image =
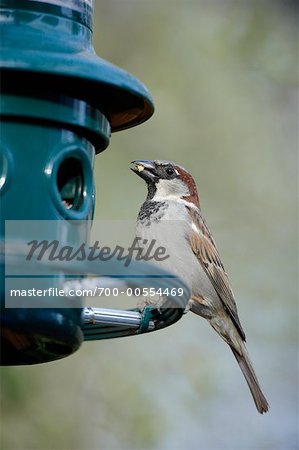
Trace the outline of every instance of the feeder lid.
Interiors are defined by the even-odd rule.
[[[129,73],[96,55],[90,41],[91,37],[90,18],[92,7],[92,0],[64,0],[64,7],[60,6],[61,0],[26,1],[22,0],[2,0],[1,5],[1,59],[0,63],[2,92],[29,95],[41,97],[52,94],[61,94],[85,101],[102,112],[110,122],[112,132],[133,127],[149,119],[154,111],[153,100],[147,88],[139,80]],[[73,5],[79,5],[82,10],[76,10]],[[79,12],[83,13],[77,17]]]
[[[150,94],[146,87],[138,80],[127,72],[100,58],[87,52],[79,55],[74,59],[72,55],[55,55],[55,58],[47,57],[46,62],[42,53],[36,52],[28,55],[25,50],[13,55],[10,51],[2,51],[1,71],[2,89],[16,93],[21,79],[21,86],[27,94],[36,92],[38,85],[41,92],[43,86],[47,86],[47,92],[59,89],[60,93],[86,101],[105,114],[110,123],[112,132],[118,131],[132,127],[144,122],[151,117],[154,111],[154,105]]]

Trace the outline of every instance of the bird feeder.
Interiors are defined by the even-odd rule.
[[[28,266],[28,239],[42,239],[45,234],[65,245],[88,241],[94,213],[95,195],[93,168],[95,155],[108,148],[111,133],[133,127],[149,119],[153,112],[153,103],[147,88],[132,75],[97,56],[92,45],[92,29],[93,9],[92,0],[2,0],[0,10],[1,38],[1,91],[0,207],[1,263],[0,271],[1,323],[1,365],[32,364],[54,360],[70,355],[79,348],[83,341],[138,334],[156,330],[174,323],[181,317],[188,298],[188,290],[184,287],[184,296],[171,295],[162,310],[146,308],[141,313],[138,309],[120,310],[88,307],[81,298],[66,299],[62,307],[49,298],[37,299],[35,305],[7,304],[10,289],[16,285],[28,288],[33,279],[41,288],[59,288],[74,277],[79,283],[92,283],[91,276],[100,277],[104,274],[110,274],[109,283],[116,279],[123,284],[129,271],[115,259],[94,264],[90,261],[72,261],[66,266],[57,261],[50,265],[36,260]],[[144,286],[144,278],[152,276],[152,287],[183,287],[181,281],[168,273],[160,271],[153,277],[149,263],[133,262],[129,268],[134,274],[133,286]]]

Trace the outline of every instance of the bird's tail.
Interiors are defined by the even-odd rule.
[[[245,346],[246,345],[242,343],[241,347],[243,352],[239,352],[232,346],[230,346],[233,353],[240,367],[248,385],[254,401],[258,412],[262,414],[268,411],[269,405],[262,391],[257,378]]]
[[[261,389],[256,375],[251,362],[244,342],[238,331],[229,317],[222,317],[217,316],[210,319],[210,323],[215,330],[225,341],[230,347],[241,369],[250,390],[258,412],[262,414],[268,411],[269,407],[268,403]]]

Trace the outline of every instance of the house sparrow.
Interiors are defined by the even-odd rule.
[[[132,161],[131,169],[146,182],[148,191],[147,197],[138,214],[136,235],[146,242],[155,239],[157,244],[165,246],[171,257],[163,261],[163,268],[168,270],[182,278],[191,289],[191,298],[189,302],[189,307],[191,311],[206,319],[214,329],[230,347],[243,373],[252,395],[257,409],[261,414],[268,411],[269,405],[261,389],[245,346],[245,335],[240,322],[232,290],[213,238],[202,214],[196,186],[192,176],[184,168],[171,162],[165,161],[140,161]]]

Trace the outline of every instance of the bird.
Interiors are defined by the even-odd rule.
[[[181,166],[171,161],[157,160],[136,160],[131,163],[131,170],[144,180],[147,186],[147,196],[138,213],[136,224],[136,234],[141,242],[150,242],[154,239],[157,245],[165,246],[170,257],[157,264],[163,264],[163,268],[178,276],[190,287],[191,297],[188,303],[188,309],[207,320],[212,327],[230,347],[238,363],[247,383],[258,411],[261,415],[269,410],[269,404],[261,389],[246,347],[246,337],[239,319],[236,303],[229,279],[222,262],[214,240],[201,210],[201,205],[195,181],[190,173]]]

